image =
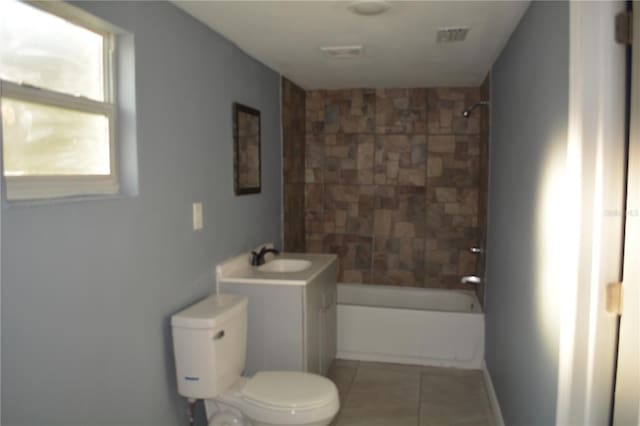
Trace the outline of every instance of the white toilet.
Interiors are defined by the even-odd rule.
[[[222,294],[208,297],[172,316],[173,341],[179,394],[191,399],[203,399],[211,426],[235,423],[220,421],[221,416],[243,415],[254,426],[296,425],[301,426],[324,426],[330,423],[339,410],[339,399],[336,386],[329,380],[321,376],[308,373],[284,371],[257,372],[251,379],[240,376],[245,368],[247,328],[247,298],[239,295]]]

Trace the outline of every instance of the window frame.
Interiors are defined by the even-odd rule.
[[[3,177],[5,181],[6,199],[10,201],[17,200],[29,200],[96,195],[114,195],[120,192],[118,156],[117,126],[116,79],[117,71],[116,56],[116,35],[97,19],[71,5],[61,2],[38,2],[24,1],[27,5],[34,7],[101,36],[103,41],[103,102],[83,96],[77,96],[25,83],[18,83],[0,79],[0,103],[4,98],[46,106],[58,107],[72,111],[104,116],[108,119],[110,175],[49,175],[5,176],[4,171],[4,162],[2,162]],[[2,124],[0,120],[0,138],[2,138]]]

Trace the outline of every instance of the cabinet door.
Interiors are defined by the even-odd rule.
[[[323,287],[321,331],[320,336],[321,341],[320,346],[320,370],[322,374],[326,374],[330,366],[336,355],[337,349],[337,293],[335,284],[328,283]]]
[[[245,375],[251,375],[262,370],[279,370],[304,371],[303,336],[303,330],[301,326],[303,322],[302,295],[301,287],[297,286],[256,284],[220,283],[220,293],[233,293],[248,296],[248,314],[247,357]]]
[[[305,367],[306,371],[318,374],[322,374],[321,356],[322,352],[321,345],[322,340],[323,318],[322,312],[323,286],[320,280],[316,279],[306,285],[305,292],[304,308],[305,314],[305,332],[304,341],[306,362]]]
[[[337,273],[336,261],[334,261],[306,286],[304,307],[305,311],[305,358],[307,362],[306,367],[307,371],[318,374],[326,374],[331,363],[335,357],[336,351],[336,321],[337,310],[336,306],[337,296],[337,289],[336,285]]]
[[[316,284],[320,289],[319,304],[318,308],[320,317],[318,326],[317,337],[319,339],[318,348],[318,370],[319,374],[326,374],[336,354],[337,342],[337,287],[336,283],[337,275],[337,271],[336,262],[334,262],[316,278]]]

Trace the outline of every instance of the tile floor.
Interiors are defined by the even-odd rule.
[[[468,370],[341,360],[335,360],[330,369],[329,376],[336,384],[340,393],[341,408],[332,426],[494,426],[495,424],[486,391],[482,372],[478,370]]]

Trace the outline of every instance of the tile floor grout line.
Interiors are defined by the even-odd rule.
[[[360,368],[361,362],[359,361],[357,361],[357,363],[354,374],[349,383],[345,396],[345,403],[352,389],[353,385],[354,382]]]
[[[369,379],[375,378],[383,388],[378,390],[375,396],[369,393],[368,397],[373,404],[370,408],[366,398],[360,402],[360,393],[354,401],[357,409],[344,418],[344,403],[331,426],[381,425],[390,426],[417,426],[431,424],[460,424],[471,420],[476,426],[493,426],[487,394],[482,376],[479,383],[475,374],[464,370],[440,369],[436,372],[419,368],[413,371],[412,375],[418,374],[417,405],[414,409],[415,419],[410,413],[410,405],[399,404],[405,407],[400,411],[394,410],[378,414],[374,408],[377,401],[386,398],[385,387],[392,384],[398,385],[398,374],[406,386],[409,379],[414,383],[406,369],[399,370],[393,365],[370,364],[366,362],[356,361],[349,370],[350,380],[343,382],[345,386],[344,401],[351,400],[351,394],[355,386],[355,381],[359,376],[362,369],[366,387]],[[424,422],[422,416],[423,398],[427,398],[426,403],[430,409],[425,411]],[[455,396],[455,401],[440,401],[446,394]],[[462,401],[473,397],[474,403],[470,407]],[[476,390],[481,390],[480,398],[476,399]],[[375,374],[379,370],[392,374]],[[389,389],[395,400],[398,395]],[[375,367],[370,371],[369,366]],[[409,390],[405,385],[405,392]],[[405,399],[410,395],[406,393]],[[430,380],[434,377],[438,380]]]
[[[344,401],[346,404],[346,401],[350,393],[354,382],[361,364],[361,361],[355,361],[357,362],[353,376],[349,382],[347,389],[344,396]],[[344,403],[343,405],[342,402],[338,413],[332,424],[338,425],[339,423],[340,418],[342,415],[344,407]]]

